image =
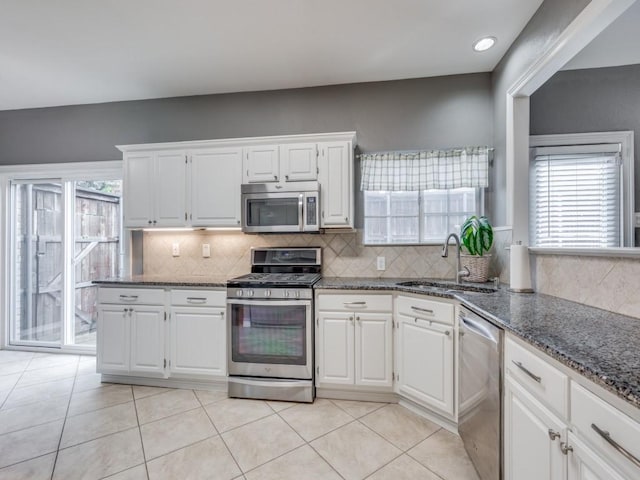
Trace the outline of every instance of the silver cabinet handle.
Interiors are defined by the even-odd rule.
[[[225,312],[219,312],[219,314],[222,318],[223,316],[224,318]]]
[[[561,434],[551,429],[548,429],[548,434],[551,441],[553,441],[557,438],[561,438]]]
[[[610,433],[601,429],[595,424],[591,423],[591,428],[595,431],[608,443],[615,449],[636,466],[640,467],[640,460],[610,437]]]
[[[279,176],[275,175],[274,176],[275,181],[278,181],[278,177]]]
[[[450,334],[450,331],[448,330],[447,330],[443,333],[447,336],[451,335]]]
[[[187,297],[187,301],[188,303],[192,303],[201,304],[206,303],[207,300],[206,297]]]
[[[359,323],[360,321],[360,317],[358,316],[357,315],[356,319]]]
[[[560,446],[561,452],[565,455],[569,454],[567,453],[569,452],[573,452],[573,447],[569,445],[565,442],[560,442]]]
[[[354,317],[352,316],[350,316],[349,319],[352,324],[354,320]]]
[[[285,180],[288,181],[289,179],[289,175],[285,175]]]
[[[532,379],[539,383],[541,383],[541,377],[534,374],[525,367],[523,366],[521,362],[517,362],[514,360],[511,362],[516,365],[519,368]]]
[[[125,301],[137,301],[138,297],[137,295],[126,295],[120,294],[122,295],[119,295],[120,300]]]
[[[366,306],[366,302],[364,301],[356,301],[352,302],[343,302],[344,306]]]
[[[434,311],[430,309],[421,308],[419,307],[411,306],[411,309],[415,311],[426,313],[432,315],[434,314]]]

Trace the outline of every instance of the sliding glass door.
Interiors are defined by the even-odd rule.
[[[86,349],[96,348],[97,288],[91,284],[93,280],[118,276],[122,267],[121,224],[121,180],[84,180],[65,181],[53,180],[13,181],[11,198],[13,215],[11,219],[12,241],[12,279],[10,343],[15,345],[51,347],[66,347],[75,346]]]

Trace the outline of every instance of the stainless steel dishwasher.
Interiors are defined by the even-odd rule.
[[[503,342],[503,331],[469,310],[461,306],[459,313],[459,330],[460,334],[459,351],[459,409],[458,430],[468,454],[482,480],[502,480],[502,377],[501,373]]]

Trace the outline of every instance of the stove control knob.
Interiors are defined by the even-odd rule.
[[[287,297],[289,297],[290,292],[287,290],[284,291],[284,295],[285,299]]]
[[[264,296],[266,297],[270,297],[271,295],[271,291],[268,289],[264,291]]]
[[[300,298],[300,291],[296,291],[296,298]]]
[[[254,295],[254,291],[252,290],[248,290],[247,294],[249,295],[247,296],[253,297]]]
[[[239,289],[236,292],[236,296],[240,297],[243,296],[244,293],[243,290]]]

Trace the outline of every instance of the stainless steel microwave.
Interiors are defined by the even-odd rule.
[[[248,233],[280,233],[303,232],[318,232],[320,228],[320,188],[318,182],[292,182],[283,184],[279,183],[268,183],[242,184],[241,189],[242,208],[241,213],[242,231]]]

